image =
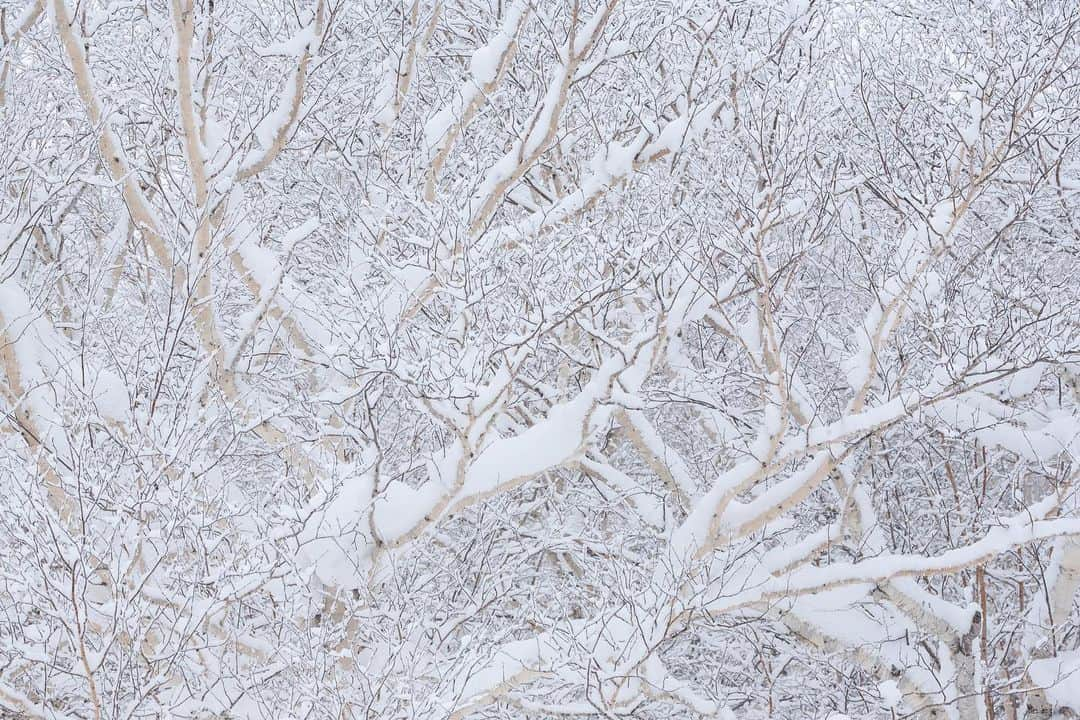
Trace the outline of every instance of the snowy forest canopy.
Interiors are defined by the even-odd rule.
[[[1080,717],[1080,7],[1063,0],[689,0],[0,0],[0,717],[49,719],[208,718],[446,720],[513,718],[1045,720]]]

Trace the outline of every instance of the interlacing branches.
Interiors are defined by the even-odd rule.
[[[418,718],[515,717],[1048,719],[1076,711],[1080,656],[1076,601],[1080,580],[1075,459],[1080,450],[1080,323],[1077,11],[1064,5],[940,8],[929,3],[733,2],[408,0],[398,3],[48,0],[0,10],[0,508],[0,713],[37,718],[234,717]]]

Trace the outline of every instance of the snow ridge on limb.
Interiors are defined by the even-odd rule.
[[[521,133],[501,159],[489,168],[480,186],[469,202],[468,208],[471,219],[469,231],[472,236],[478,236],[484,229],[511,185],[521,178],[551,146],[557,135],[561,113],[569,100],[569,91],[579,65],[586,60],[597,44],[618,0],[605,0],[593,16],[579,26],[576,10],[570,20],[570,27],[565,47],[561,49],[562,64],[550,74],[545,94]]]
[[[246,242],[236,249],[236,254],[244,261],[245,275],[252,284],[252,288],[257,291],[256,298],[258,302],[255,308],[249,313],[248,320],[238,340],[225,354],[224,366],[230,370],[234,369],[244,347],[252,338],[259,324],[271,310],[286,279],[284,266],[267,251]],[[282,254],[287,262],[296,244],[308,237],[319,228],[318,218],[310,218],[299,226],[288,231],[282,239]],[[305,341],[301,338],[301,347],[311,352]]]
[[[100,154],[113,182],[121,186],[123,198],[135,226],[143,236],[163,269],[173,277],[174,281],[183,278],[181,268],[177,265],[161,231],[161,222],[142,190],[135,170],[131,167],[123,147],[103,109],[86,56],[86,41],[78,35],[71,12],[66,0],[51,0],[49,7],[63,47],[74,76],[75,84],[89,122],[97,134]]]
[[[656,473],[662,477],[675,493],[684,507],[689,507],[692,498],[697,494],[696,484],[679,453],[665,443],[643,412],[636,410],[619,412],[620,422],[626,429],[631,440]]]
[[[375,101],[378,110],[375,120],[385,133],[389,133],[397,121],[415,74],[417,64],[422,58],[437,26],[442,12],[442,2],[436,2],[422,31],[418,24],[420,19],[420,0],[413,0],[412,6],[409,12],[409,21],[412,31],[407,43],[389,56],[384,63],[384,78],[381,90]]]
[[[515,0],[506,10],[499,30],[485,45],[474,51],[468,67],[469,75],[449,103],[431,117],[424,126],[424,142],[428,150],[428,167],[425,182],[424,197],[427,202],[433,202],[439,174],[449,155],[455,142],[500,83],[513,60],[517,49],[516,37],[527,19],[530,7],[529,0]]]
[[[868,589],[877,583],[905,577],[952,573],[963,567],[974,567],[1003,552],[1043,539],[1067,535],[1080,535],[1080,521],[1041,519],[1057,500],[1056,494],[1037,503],[970,545],[933,556],[891,555],[854,563],[841,563],[820,567],[802,567],[774,575],[756,575],[747,579],[746,589],[706,601],[700,606],[675,607],[676,616],[687,615],[699,610],[711,613],[728,612],[765,603],[797,609],[799,597],[830,592],[846,586],[863,586]],[[513,643],[496,653],[502,658],[470,682],[468,701],[458,706],[459,718],[478,708],[478,702],[491,703],[507,691],[510,684],[527,682],[554,668],[554,662],[567,648],[552,647],[552,635]],[[635,629],[623,636],[615,628],[616,622],[601,623],[598,619],[579,622],[579,646],[595,647],[600,636],[607,638],[596,652],[597,657],[621,647],[618,640],[628,641],[635,633]],[[647,648],[660,641],[669,630],[679,626],[662,617],[650,624],[656,635],[645,634],[643,638],[629,643],[641,653],[640,659],[625,660],[619,673],[646,661],[652,654]],[[641,610],[650,607],[649,602],[642,602]]]
[[[207,165],[197,118],[193,85],[194,79],[191,58],[194,39],[195,11],[193,0],[171,0],[170,7],[173,23],[176,63],[177,102],[181,121],[186,159],[193,190],[196,219],[193,241],[194,257],[189,257],[189,277],[194,277],[195,322],[203,346],[211,356],[212,372],[219,372],[220,354],[222,343],[213,301],[213,280],[210,250],[212,229]]]
[[[45,8],[45,0],[31,0],[23,9],[17,18],[13,29],[9,31],[5,28],[4,37],[0,38],[0,52],[4,52],[22,36],[31,29]],[[6,90],[8,74],[10,70],[10,57],[5,53],[3,64],[0,68],[0,108],[6,104]]]
[[[15,42],[32,27],[45,8],[45,0],[31,0],[23,9],[15,21],[13,29],[5,31],[5,37],[1,38],[3,42],[0,49]]]
[[[389,495],[376,505],[374,517],[382,539],[389,547],[400,547],[414,539],[443,518],[510,489],[550,469],[583,461],[593,435],[609,423],[615,412],[611,398],[633,395],[638,391],[664,353],[667,342],[684,325],[705,315],[709,301],[692,280],[681,285],[668,310],[655,320],[657,327],[636,334],[618,353],[609,357],[594,371],[591,378],[573,398],[550,408],[545,417],[515,436],[489,438],[490,420],[496,414],[513,373],[506,369],[486,391],[487,400],[474,407],[458,435],[468,443],[457,442],[447,450],[429,479],[416,492],[399,486],[400,495]]]
[[[1041,519],[1040,507],[1036,504],[1030,511],[1012,518],[1006,525],[992,529],[981,539],[968,545],[933,556],[909,555],[887,555],[856,563],[837,563],[824,567],[803,567],[764,581],[753,587],[709,604],[709,611],[728,611],[751,603],[781,601],[802,595],[822,592],[847,585],[872,584],[897,578],[951,574],[965,568],[974,567],[1009,550],[1049,538],[1080,535],[1080,519]]]
[[[611,142],[593,158],[590,164],[591,171],[577,188],[549,206],[536,211],[525,220],[518,232],[525,236],[537,234],[564,222],[590,209],[602,196],[645,167],[664,158],[687,150],[703,137],[720,113],[723,102],[715,100],[704,103],[691,103],[682,114],[669,122],[653,137],[643,129],[628,143]]]
[[[64,478],[76,465],[76,450],[69,441],[67,407],[72,389],[78,389],[98,419],[122,432],[129,419],[127,394],[120,378],[106,368],[80,367],[78,354],[54,328],[44,314],[33,307],[28,297],[16,281],[8,280],[0,284],[0,363],[4,375],[0,393],[7,407],[3,424],[13,426],[21,436],[32,455],[51,507],[67,531],[74,529],[79,506],[64,484]],[[81,376],[82,382],[64,382],[67,376]]]
[[[1035,688],[1026,702],[1029,715],[1038,718],[1050,716],[1055,705],[1080,710],[1075,703],[1078,696],[1068,688],[1076,686],[1075,674],[1080,666],[1076,652],[1064,652],[1058,649],[1080,585],[1080,538],[1071,536],[1055,539],[1046,574],[1046,601],[1033,603],[1029,612],[1027,630],[1022,642],[1022,657],[1028,669],[1027,673]]]
[[[580,393],[572,399],[551,408],[544,419],[518,435],[496,439],[478,451],[470,450],[476,456],[471,460],[460,447],[448,453],[449,468],[427,482],[411,502],[384,502],[376,507],[376,523],[388,545],[396,547],[412,540],[446,513],[458,512],[497,493],[506,491],[528,478],[578,459],[592,436],[613,410],[603,402],[610,397],[617,377],[633,372],[633,364],[628,365],[621,357],[612,357],[600,367]],[[648,356],[654,339],[647,337],[641,339],[632,351],[636,363]],[[453,478],[447,486],[444,477]]]
[[[309,24],[298,33],[296,42],[289,43],[288,47],[296,61],[296,66],[290,77],[286,78],[273,110],[261,119],[254,131],[259,147],[250,151],[241,163],[235,174],[236,181],[243,181],[255,176],[270,166],[285,146],[300,115],[311,61],[318,51],[324,30],[325,16],[325,0],[316,0],[314,16]]]

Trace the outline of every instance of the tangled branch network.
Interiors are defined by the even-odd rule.
[[[0,0],[0,717],[21,719],[600,720],[1066,720],[1080,713],[1080,5],[1052,0]]]

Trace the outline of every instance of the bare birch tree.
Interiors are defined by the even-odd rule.
[[[725,718],[984,720],[1080,716],[1080,507],[1080,8],[1057,2],[543,0],[246,3],[242,0],[0,0],[0,715],[21,718]]]

